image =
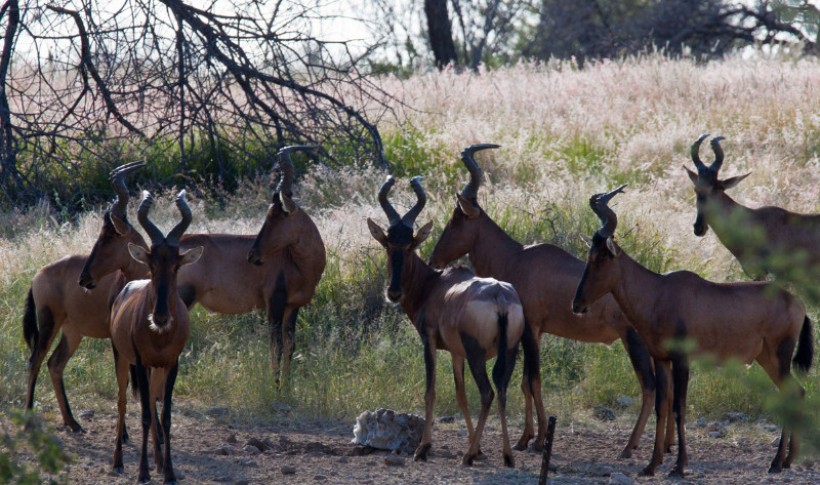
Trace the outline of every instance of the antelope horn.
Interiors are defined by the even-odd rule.
[[[153,197],[148,190],[143,191],[142,200],[138,209],[138,220],[140,224],[149,236],[151,240],[152,244],[161,244],[165,239],[162,233],[148,217],[148,213],[153,203]]]
[[[388,218],[389,225],[392,227],[403,220],[387,198],[388,194],[395,182],[395,180],[390,174],[378,192],[378,199],[381,206]]]
[[[496,144],[474,144],[464,149],[461,153],[461,158],[471,175],[470,181],[465,186],[461,193],[462,197],[473,202],[477,202],[477,192],[483,180],[483,171],[473,157],[474,153],[482,150],[501,147]]]
[[[726,138],[722,136],[717,136],[711,140],[710,144],[713,151],[715,155],[715,161],[710,165],[709,169],[714,172],[717,173],[720,169],[722,165],[724,157],[724,153],[722,148],[719,143]]]
[[[293,145],[283,147],[277,152],[277,156],[282,174],[280,181],[275,191],[283,193],[289,197],[292,197],[292,184],[294,176],[294,171],[292,159],[290,157],[290,153],[293,151],[300,150],[308,152],[318,147],[312,145]]]
[[[128,189],[125,184],[124,176],[129,173],[145,166],[146,162],[137,161],[122,165],[112,170],[109,174],[109,180],[117,195],[117,197],[111,207],[110,212],[124,221],[127,217],[127,206],[129,199]]]
[[[412,228],[416,219],[425,205],[426,204],[427,198],[423,188],[421,185],[421,176],[416,176],[411,179],[410,183],[416,195],[418,200],[416,204],[402,217],[401,222],[405,225]]]
[[[691,156],[694,163],[699,173],[700,172],[708,169],[699,157],[699,149],[701,144],[710,134],[702,134],[693,144],[691,147]]]
[[[617,193],[622,193],[626,185],[622,186],[608,193],[596,194],[591,197],[589,202],[590,206],[601,222],[602,226],[596,233],[600,236],[606,239],[614,235],[614,232],[617,226],[617,216],[607,204]]]
[[[175,200],[178,209],[183,219],[167,234],[166,241],[169,245],[178,246],[181,237],[189,226],[192,220],[192,212],[186,201],[186,192],[184,189],[179,192]]]

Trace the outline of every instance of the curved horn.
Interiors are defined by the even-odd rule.
[[[410,182],[412,187],[416,195],[418,200],[416,204],[402,217],[401,222],[405,225],[412,228],[416,219],[425,205],[427,200],[427,198],[423,188],[421,185],[421,176],[414,176]]]
[[[387,216],[389,224],[391,227],[399,223],[402,219],[398,213],[387,198],[388,194],[395,182],[395,180],[390,174],[378,192],[378,200],[383,210]]]
[[[292,184],[294,176],[294,172],[293,163],[290,157],[290,153],[294,151],[300,150],[308,152],[316,148],[314,145],[293,145],[283,147],[277,152],[277,156],[282,174],[280,181],[276,189],[276,192],[284,193],[289,197],[293,197],[292,188]]]
[[[169,245],[178,246],[181,237],[189,226],[192,220],[192,212],[186,201],[186,192],[184,189],[179,192],[175,200],[178,209],[183,219],[167,234],[166,241]]]
[[[709,136],[708,132],[707,134],[702,134],[692,145],[690,150],[692,159],[698,171],[700,172],[707,169],[705,165],[699,157],[699,150],[701,143]]]
[[[719,143],[726,138],[722,136],[717,136],[711,140],[710,144],[713,151],[715,155],[715,161],[710,165],[709,169],[714,172],[717,173],[720,169],[722,165],[724,157],[724,153],[722,148]]]
[[[461,195],[472,202],[477,202],[477,192],[483,180],[483,171],[473,157],[474,153],[482,150],[489,149],[499,148],[501,145],[493,144],[474,144],[464,149],[461,153],[461,158],[464,164],[470,173],[471,177],[469,183],[463,188]]]
[[[162,233],[153,222],[149,220],[148,213],[153,203],[153,197],[148,190],[143,191],[142,200],[138,209],[138,220],[140,224],[149,236],[153,245],[162,243],[165,239]]]
[[[122,165],[112,170],[109,174],[109,180],[117,195],[117,196],[110,209],[111,213],[124,220],[127,218],[127,206],[129,199],[128,189],[125,184],[124,176],[129,173],[145,166],[146,164],[143,160]]]
[[[608,238],[614,235],[614,232],[617,226],[617,217],[613,210],[606,205],[617,193],[622,193],[626,185],[623,185],[618,188],[608,193],[596,194],[589,199],[590,206],[601,222],[603,226],[595,233],[604,238]]]

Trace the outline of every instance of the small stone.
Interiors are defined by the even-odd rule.
[[[777,432],[779,431],[779,427],[775,424],[771,423],[767,423],[763,425],[764,430],[768,432]]]
[[[623,473],[615,472],[610,475],[608,483],[614,485],[632,485],[635,481]]]
[[[218,417],[223,417],[229,415],[229,409],[225,407],[212,407],[205,411],[205,415],[213,418]]]
[[[749,421],[749,415],[745,413],[741,412],[728,412],[725,416],[729,423],[741,422],[745,422]]]
[[[614,421],[616,418],[614,411],[604,406],[596,406],[593,410],[593,415],[598,419],[604,421]]]
[[[255,455],[261,453],[261,450],[255,446],[251,445],[244,445],[242,449],[244,453],[252,455]]]
[[[237,437],[235,433],[231,433],[226,440],[227,443],[232,444],[237,444],[238,442]]]
[[[634,402],[633,398],[629,396],[618,396],[615,401],[617,405],[623,408],[626,408],[632,406]]]
[[[315,481],[326,481],[327,479],[327,477],[323,475],[317,475],[313,477],[314,482]]]
[[[392,455],[385,456],[384,461],[385,465],[390,466],[401,467],[405,465],[405,460],[399,456],[390,454]]]
[[[255,438],[251,438],[246,441],[245,445],[250,446],[257,447],[260,451],[264,452],[271,447],[266,443],[259,439]]]
[[[241,478],[234,481],[234,485],[249,485],[249,480],[245,478]]]
[[[80,418],[87,419],[93,418],[95,414],[95,411],[91,409],[87,410],[80,411],[78,415]]]
[[[339,463],[345,464],[350,462],[350,460],[345,456],[340,456],[338,460],[336,461]]]
[[[245,467],[256,467],[258,466],[256,462],[251,458],[246,457],[244,458],[238,458],[237,463]]]
[[[214,454],[224,456],[228,456],[233,455],[237,452],[233,446],[227,444],[223,444],[216,447],[213,451]]]
[[[281,473],[284,475],[293,475],[297,473],[297,471],[296,467],[289,465],[285,465],[280,468]]]
[[[456,420],[454,416],[441,416],[436,420],[440,423],[452,423]]]
[[[705,428],[708,424],[708,420],[704,417],[699,417],[696,421],[696,427],[701,428]]]

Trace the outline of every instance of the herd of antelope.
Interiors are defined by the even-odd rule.
[[[426,372],[425,427],[413,459],[425,461],[431,448],[437,349],[451,353],[457,401],[468,428],[468,448],[461,461],[469,466],[480,452],[480,438],[496,392],[503,439],[503,464],[514,467],[505,414],[507,390],[519,349],[523,347],[524,430],[514,449],[543,448],[546,435],[546,415],[541,394],[539,345],[544,332],[585,342],[611,343],[619,338],[627,351],[641,389],[642,406],[633,430],[619,457],[629,457],[638,444],[654,403],[657,426],[652,457],[642,474],[652,475],[677,440],[677,460],[671,474],[682,476],[687,464],[685,414],[690,359],[706,353],[720,362],[730,358],[759,363],[777,387],[804,397],[800,385],[789,386],[792,363],[805,374],[813,360],[812,328],[802,301],[772,282],[714,283],[687,271],[658,275],[628,256],[614,240],[618,217],[607,203],[625,187],[590,197],[590,206],[603,224],[588,241],[590,248],[586,262],[551,244],[522,245],[506,233],[479,205],[478,194],[484,177],[474,153],[499,146],[483,143],[465,148],[461,158],[470,175],[427,264],[415,252],[432,232],[432,221],[414,230],[427,198],[418,176],[409,181],[418,202],[402,217],[387,198],[396,181],[389,176],[376,196],[388,220],[387,231],[368,218],[369,233],[387,250],[387,299],[400,305],[421,337]],[[117,197],[104,216],[99,236],[89,256],[70,255],[41,269],[34,278],[25,303],[23,334],[30,351],[27,408],[33,408],[35,384],[43,361],[60,329],[61,337],[47,364],[64,424],[73,431],[82,431],[68,404],[62,373],[84,336],[112,339],[118,390],[118,413],[113,470],[123,472],[122,445],[128,438],[124,420],[129,379],[141,402],[143,436],[138,481],[150,480],[147,453],[148,435],[153,435],[154,464],[166,483],[176,483],[171,458],[171,401],[181,353],[189,335],[188,309],[197,302],[212,312],[236,314],[265,308],[270,328],[270,364],[278,382],[288,379],[298,309],[310,302],[326,265],[326,251],[316,224],[292,199],[294,171],[290,153],[311,146],[286,146],[277,154],[281,175],[259,235],[184,234],[193,217],[182,190],[175,201],[182,220],[166,235],[148,218],[154,197],[145,190],[136,215],[151,244],[128,221],[126,176],[145,165],[136,161],[113,170],[109,178]],[[759,280],[774,272],[764,258],[779,251],[800,254],[804,263],[820,264],[820,215],[800,215],[775,207],[745,208],[725,193],[747,176],[717,179],[724,157],[718,136],[710,142],[716,159],[708,167],[698,156],[705,134],[692,144],[691,155],[697,172],[687,169],[697,196],[696,236],[703,236],[710,225],[749,275]],[[784,426],[778,449],[769,469],[773,473],[789,467],[798,453],[798,438]],[[762,230],[766,246],[745,247],[726,220],[736,217]],[[475,427],[470,416],[464,385],[465,359],[478,388],[482,404]],[[669,344],[683,338],[695,343],[693,353]],[[448,264],[467,255],[474,270]],[[491,382],[488,377],[485,362],[495,356]]]

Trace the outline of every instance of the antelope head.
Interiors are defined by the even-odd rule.
[[[417,197],[417,202],[404,216],[400,216],[387,198],[390,191],[396,181],[389,175],[378,193],[378,200],[388,219],[389,226],[386,233],[381,227],[370,218],[367,219],[369,229],[372,235],[387,251],[389,285],[387,289],[387,298],[394,303],[400,302],[402,298],[402,279],[409,263],[412,259],[414,250],[429,237],[432,227],[432,222],[428,222],[414,235],[413,226],[416,219],[426,203],[426,195],[420,183],[421,177],[417,176],[410,180],[411,185]]]
[[[196,262],[205,250],[201,245],[180,253],[180,239],[192,220],[192,213],[185,199],[185,191],[181,190],[176,199],[176,204],[182,219],[165,237],[159,228],[149,219],[148,214],[153,202],[153,196],[147,191],[143,191],[143,198],[138,210],[138,221],[151,239],[151,248],[147,249],[140,245],[128,243],[128,249],[133,259],[149,267],[151,275],[151,299],[154,307],[148,317],[151,323],[150,328],[160,333],[172,322],[172,311],[178,297],[176,283],[178,270],[183,266]]]
[[[103,215],[103,226],[90,254],[81,272],[78,283],[88,289],[93,289],[100,278],[126,266],[130,260],[127,243],[145,245],[143,238],[127,220],[127,207],[129,199],[129,195],[124,176],[145,166],[145,162],[133,162],[120,166],[111,171],[109,175],[109,180],[117,195],[109,210]]]
[[[247,260],[255,265],[263,265],[265,256],[280,250],[288,246],[298,243],[304,229],[303,218],[307,217],[292,200],[292,184],[294,176],[294,167],[289,153],[298,150],[309,151],[314,149],[314,146],[304,145],[295,145],[282,148],[277,154],[278,161],[282,175],[279,183],[275,190],[267,212],[265,221],[256,238],[252,247],[247,256]]]
[[[474,153],[486,149],[499,148],[499,145],[491,144],[476,144],[464,149],[461,154],[461,158],[470,173],[470,180],[460,193],[456,195],[457,203],[452,216],[436,244],[429,261],[431,266],[435,268],[442,268],[450,262],[459,258],[468,253],[475,243],[481,229],[481,220],[488,218],[478,204],[477,194],[483,180],[483,171],[473,157]]]
[[[617,226],[617,216],[608,205],[608,201],[617,194],[623,192],[626,184],[608,193],[598,194],[593,195],[589,201],[591,207],[600,220],[602,225],[595,233],[590,243],[590,248],[586,265],[572,304],[572,313],[579,315],[586,313],[590,305],[606,294],[612,291],[620,280],[620,266],[615,262],[621,255],[621,249],[614,240],[614,233]]]
[[[710,143],[715,156],[714,160],[708,167],[699,157],[699,149],[701,144],[710,134],[703,134],[691,145],[691,157],[698,172],[695,172],[684,166],[690,179],[695,187],[697,214],[694,226],[694,235],[699,236],[704,236],[708,230],[708,225],[706,217],[712,202],[726,190],[735,186],[750,174],[749,173],[722,180],[718,180],[718,174],[723,162],[724,154],[719,142],[725,138],[721,136],[713,138]]]

